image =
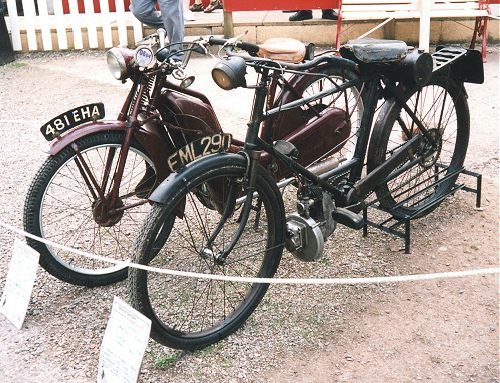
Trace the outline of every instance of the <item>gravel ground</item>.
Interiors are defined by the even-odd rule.
[[[139,378],[139,382],[351,382],[419,381],[448,382],[498,382],[498,280],[496,276],[403,284],[332,287],[316,286],[272,286],[260,306],[243,327],[228,339],[196,353],[181,353],[150,341]],[[499,109],[498,50],[497,46],[488,54],[486,85],[468,85],[472,132],[467,161],[467,168],[484,174],[483,211],[474,210],[474,195],[460,191],[428,217],[413,224],[413,253],[405,256],[400,251],[402,241],[372,230],[366,240],[352,230],[340,228],[328,242],[323,259],[305,265],[286,252],[278,273],[282,277],[357,277],[408,274],[493,267],[498,265],[498,223]],[[37,127],[52,117],[75,106],[97,101],[105,102],[108,117],[117,114],[128,88],[111,77],[106,68],[104,51],[75,53],[22,55],[13,63],[0,68],[0,147],[1,191],[0,220],[18,227],[22,227],[22,208],[29,183],[45,157],[41,149],[46,145]],[[106,287],[90,289],[61,283],[40,268],[24,325],[20,332],[0,316],[0,382],[95,382],[100,346],[114,295],[126,299],[126,282]],[[210,59],[196,59],[190,70],[198,77],[192,88],[202,89],[212,101],[224,129],[242,139],[252,93],[244,90],[222,92],[209,78]],[[14,236],[0,228],[0,286],[4,285]]]

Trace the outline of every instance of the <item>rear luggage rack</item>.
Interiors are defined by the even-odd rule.
[[[445,47],[432,54],[433,59],[434,61],[434,65],[433,72],[438,71],[449,64],[457,60],[461,57],[467,54],[468,50],[463,48],[457,47]]]

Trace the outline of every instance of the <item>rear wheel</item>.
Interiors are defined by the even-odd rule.
[[[406,92],[406,103],[425,127],[432,138],[432,141],[424,137],[416,153],[392,173],[398,175],[375,190],[380,204],[394,216],[401,219],[410,216],[414,218],[422,217],[435,209],[453,186],[463,165],[467,150],[469,134],[469,111],[464,88],[451,79],[437,76],[421,89],[412,89]],[[368,173],[384,162],[387,158],[420,131],[407,112],[395,103],[387,103],[378,118],[373,132],[368,155]]]
[[[260,165],[251,203],[250,216],[240,235],[236,234],[241,227],[245,189],[244,185],[245,165],[226,163],[225,165],[182,181],[177,185],[171,185],[172,190],[182,190],[164,204],[154,204],[136,242],[134,255],[136,263],[179,271],[247,277],[273,277],[280,262],[284,241],[284,211],[282,201],[275,183]],[[129,288],[131,303],[137,309],[152,320],[151,336],[157,341],[170,347],[189,350],[199,349],[225,338],[239,328],[258,305],[268,288],[268,284],[232,282],[161,274],[132,268],[129,273]],[[207,192],[203,201],[197,196],[202,188]],[[212,201],[209,205],[205,200],[209,195]],[[233,238],[237,242],[230,248]]]
[[[126,210],[110,211],[108,201],[92,195],[79,169],[79,164],[73,147],[69,146],[45,161],[35,176],[28,192],[24,208],[24,227],[27,232],[54,242],[83,251],[120,260],[128,260],[133,240],[149,208],[147,203]],[[90,286],[98,286],[113,283],[123,279],[127,276],[127,269],[105,262],[83,257],[29,238],[27,243],[40,253],[40,263],[43,268],[58,279],[77,285]],[[124,139],[124,134],[117,132],[107,132],[81,138],[75,142],[95,179],[100,184],[107,184],[106,195],[111,183]],[[119,197],[116,206],[123,206],[142,202],[149,193],[156,180],[155,170],[149,156],[139,144],[132,140],[119,190]],[[107,168],[110,172],[105,178]],[[102,180],[108,178],[106,183]]]

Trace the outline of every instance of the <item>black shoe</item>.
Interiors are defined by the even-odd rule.
[[[331,9],[327,9],[322,11],[322,18],[324,19],[333,20],[337,20],[338,18],[338,16],[336,12]]]
[[[282,10],[283,13],[294,13],[297,11],[293,10]]]
[[[289,17],[289,21],[300,21],[312,19],[313,15],[311,10],[300,10],[296,12],[296,13]]]

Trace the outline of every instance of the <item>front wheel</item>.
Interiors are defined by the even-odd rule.
[[[33,179],[26,198],[24,209],[24,229],[29,233],[66,246],[118,260],[128,260],[133,240],[149,208],[148,203],[128,209],[112,212],[107,201],[92,193],[82,174],[82,164],[72,147],[69,145],[58,154],[48,157]],[[47,271],[60,280],[77,285],[88,286],[98,286],[110,284],[126,278],[128,272],[126,268],[80,256],[29,238],[27,243],[40,253],[40,264]],[[105,132],[83,137],[75,142],[85,163],[98,183],[104,187],[107,196],[114,175],[124,138],[124,133],[116,132]],[[136,141],[132,140],[119,189],[119,197],[115,207],[137,204],[144,200],[156,180],[156,173],[152,162],[146,151]]]
[[[435,77],[423,88],[406,90],[405,101],[427,130],[432,140],[422,137],[422,142],[416,152],[410,154],[406,162],[393,172],[391,179],[379,186],[375,191],[380,204],[396,218],[420,218],[435,209],[453,186],[463,165],[467,150],[469,134],[469,111],[464,87],[447,77]],[[388,102],[380,113],[375,125],[368,154],[367,171],[371,171],[381,164],[415,134],[421,134],[420,130],[405,110],[395,102]]]
[[[281,258],[284,241],[284,211],[282,199],[275,183],[262,167],[258,166],[257,180],[251,201],[247,201],[245,183],[245,164],[230,162],[181,180],[171,186],[171,190],[182,190],[164,204],[155,203],[136,241],[133,261],[141,264],[179,271],[247,277],[271,277],[275,274]],[[129,270],[129,294],[132,305],[152,320],[151,336],[157,341],[169,347],[188,350],[199,349],[223,339],[238,329],[255,309],[268,289],[268,284],[232,282],[161,274],[133,268]],[[246,201],[251,203],[250,216],[245,221],[242,211]],[[207,191],[204,199],[199,198],[199,190]],[[206,198],[211,198],[211,204],[207,203]]]

